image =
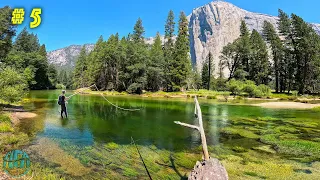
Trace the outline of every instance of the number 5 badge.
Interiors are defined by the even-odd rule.
[[[31,13],[30,17],[34,19],[34,21],[32,22],[30,22],[30,28],[34,28],[38,27],[41,23],[41,19],[40,15],[42,11],[41,8],[35,8],[31,11],[33,12]]]

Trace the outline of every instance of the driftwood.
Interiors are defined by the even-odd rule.
[[[193,171],[190,174],[188,178],[190,180],[206,179],[221,180],[228,180],[228,175],[226,170],[224,166],[220,163],[218,159],[212,158],[210,158],[208,151],[205,133],[204,131],[202,118],[202,114],[201,109],[196,96],[195,99],[195,117],[199,120],[199,124],[198,126],[184,123],[177,121],[175,121],[175,123],[186,127],[198,130],[200,132],[203,150],[203,154],[204,160],[201,162],[198,161],[194,167]]]
[[[206,139],[205,134],[203,127],[202,114],[200,106],[198,102],[197,97],[195,97],[195,115],[196,117],[199,121],[199,126],[193,125],[188,124],[177,121],[175,121],[175,123],[183,126],[191,128],[196,129],[200,132],[202,144],[203,150],[204,160],[206,161],[210,159],[208,151]]]

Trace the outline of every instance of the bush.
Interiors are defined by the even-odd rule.
[[[245,84],[243,90],[243,91],[247,93],[249,97],[262,97],[263,95],[263,94],[258,88],[253,81],[251,81],[247,80],[246,82],[245,80]]]
[[[244,82],[233,79],[231,79],[228,83],[227,85],[228,89],[232,94],[233,95],[240,95],[243,89],[243,83]]]
[[[263,84],[262,84],[258,86],[258,91],[259,89],[262,93],[264,97],[270,97],[271,95],[271,88],[270,87]]]
[[[3,70],[0,69],[0,99],[6,102],[11,103],[17,102],[21,100],[25,93],[28,87],[27,82],[24,76],[19,73],[14,69],[9,67],[8,67]]]
[[[55,87],[58,89],[67,89],[65,88],[67,87],[62,84],[57,84]]]

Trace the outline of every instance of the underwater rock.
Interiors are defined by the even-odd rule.
[[[207,161],[203,161],[201,162],[197,161],[196,166],[195,164],[194,169],[190,174],[188,178],[188,180],[197,180],[201,179],[206,180],[228,180],[228,176],[227,172],[225,168],[220,162],[218,159],[212,158]]]

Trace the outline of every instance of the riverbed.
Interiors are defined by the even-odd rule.
[[[141,109],[135,112],[123,111],[112,106],[99,95],[76,95],[70,99],[67,106],[69,114],[68,119],[61,119],[57,102],[59,91],[31,91],[27,97],[28,101],[23,105],[26,110],[37,114],[35,118],[21,120],[18,129],[34,139],[31,144],[23,148],[31,158],[36,176],[39,180],[41,176],[63,177],[67,179],[99,179],[103,178],[116,179],[148,179],[147,175],[138,154],[131,141],[131,136],[135,140],[150,172],[151,176],[155,179],[184,179],[192,169],[197,160],[201,160],[201,141],[197,131],[174,124],[174,120],[196,125],[197,121],[194,117],[194,103],[192,98],[175,99],[171,98],[148,98],[132,96],[118,96],[106,97],[119,107]],[[280,109],[268,109],[261,107],[246,105],[220,103],[215,100],[209,100],[199,99],[203,115],[204,125],[211,157],[218,158],[226,168],[230,179],[319,179],[320,175],[320,112],[310,110]],[[45,173],[40,169],[45,169]]]

